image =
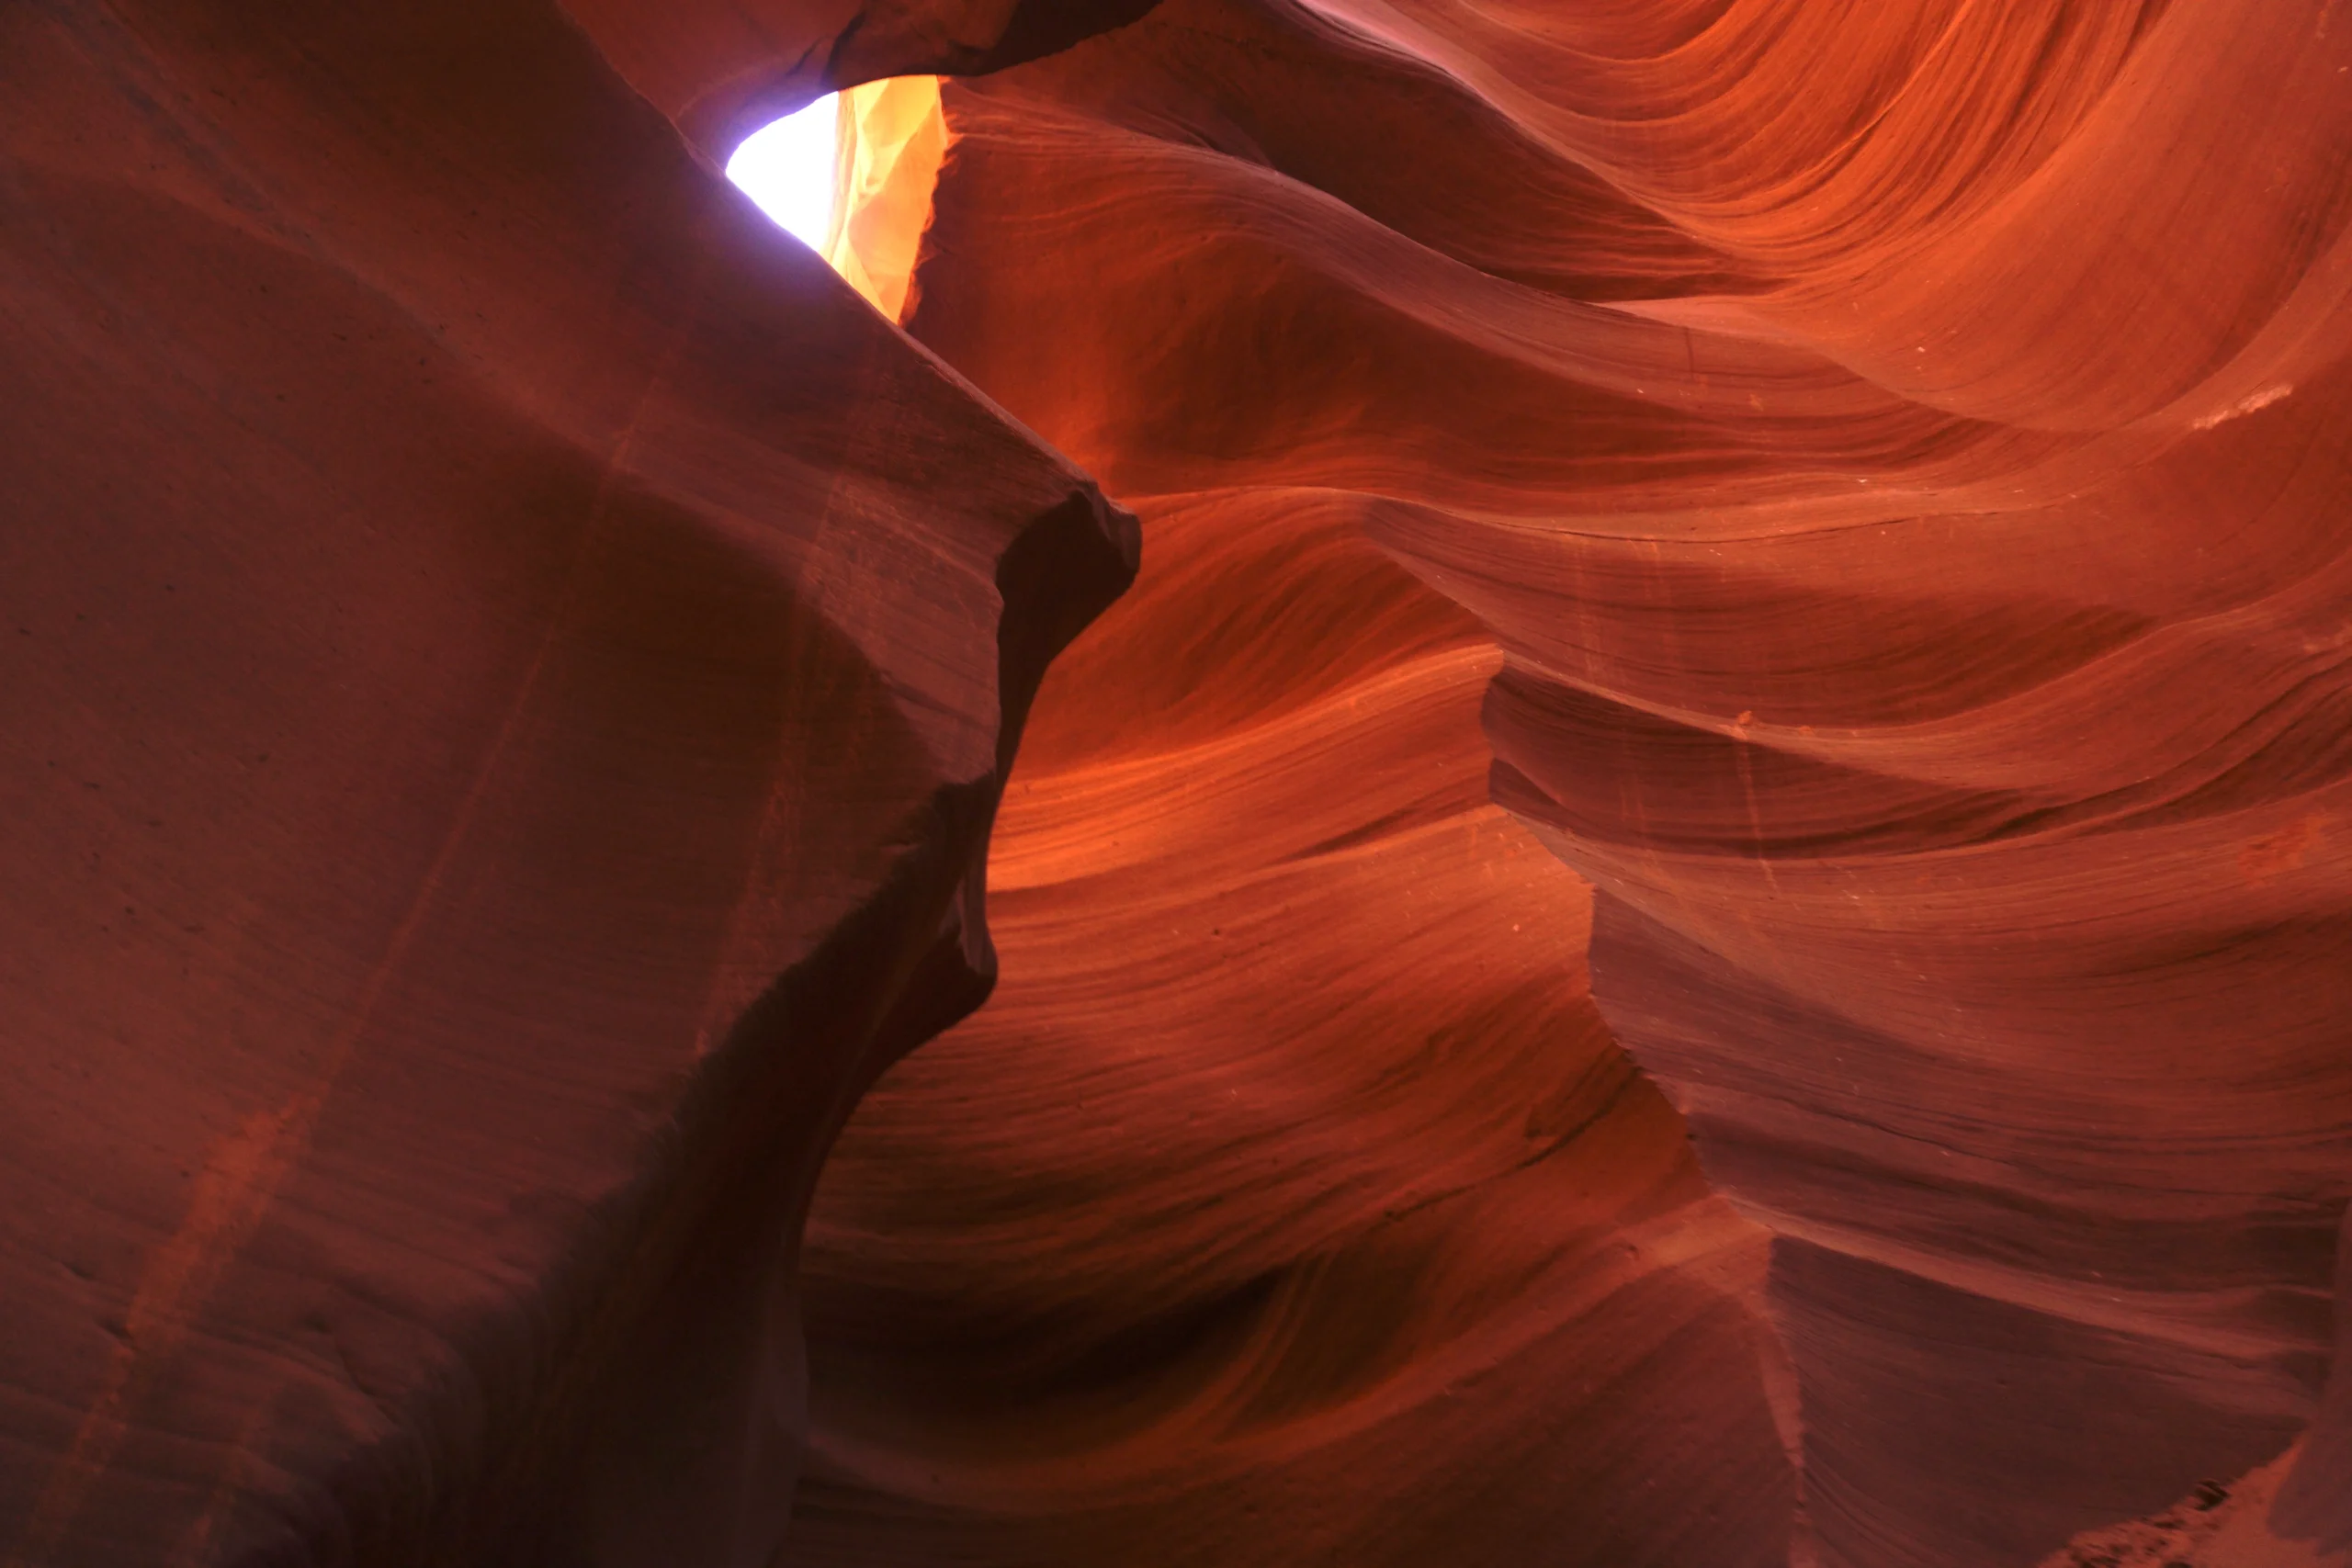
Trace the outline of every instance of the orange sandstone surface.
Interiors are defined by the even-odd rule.
[[[0,1563],[1262,1568],[2339,1568],[2352,1539],[2352,23],[2328,0],[476,0],[361,9],[62,1],[0,13]],[[724,186],[717,164],[766,118],[858,84],[833,257],[879,310]]]

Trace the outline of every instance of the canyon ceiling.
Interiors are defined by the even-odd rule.
[[[2352,18],[2329,0],[424,0],[383,6],[17,0],[0,15],[0,1565],[955,1568],[2319,1568],[2352,1556]],[[830,89],[933,74],[850,228],[871,303],[720,177],[742,136]]]

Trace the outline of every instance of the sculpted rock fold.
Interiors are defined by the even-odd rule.
[[[782,1534],[802,1436],[797,1234],[825,1145],[867,1080],[985,994],[994,965],[980,918],[980,864],[998,788],[1044,663],[1133,572],[1134,522],[905,339],[713,175],[551,5],[469,2],[384,7],[15,6],[0,17],[0,363],[6,526],[0,528],[1,984],[8,999],[0,1239],[0,1562],[51,1565],[215,1562],[763,1563]]]
[[[1456,5],[1451,0],[1072,0],[202,6],[0,10],[0,954],[10,1089],[0,1100],[0,1562],[1399,1564],[1950,1568],[2352,1548],[2344,1224],[2352,1190],[2352,33],[2328,0]],[[948,151],[908,340],[716,179],[733,137],[831,86],[1027,62],[944,95]],[[1009,980],[1000,1002],[866,1089],[989,988],[981,857],[1044,668],[1135,571],[1136,527],[1083,473],[1148,519],[1153,570],[1050,680],[993,854]]]
[[[2352,309],[2352,36],[2322,4],[1904,5],[1857,13],[1771,1],[1560,12],[1367,0],[1295,6],[1174,0],[1130,29],[947,95],[951,153],[910,328],[1136,507],[1336,508],[1490,629],[1504,659],[1484,701],[1495,795],[1594,886],[1593,990],[1611,1030],[1685,1113],[1715,1186],[1773,1234],[1767,1292],[1796,1371],[1804,1501],[1821,1562],[1841,1568],[1966,1568],[2034,1562],[2080,1530],[2146,1512],[2278,1456],[2312,1416],[2332,1355],[2336,1234],[2352,1182],[2350,675],[2346,671]],[[2340,1532],[2341,1444],[2313,1440],[2281,1491],[2278,1525]],[[1333,749],[1328,791],[1366,788]]]
[[[1786,1385],[1758,1307],[1766,1237],[1706,1192],[1679,1119],[1607,1037],[1585,984],[1589,892],[1486,796],[1476,694],[1498,660],[1474,624],[1363,542],[1357,502],[1241,493],[1161,500],[1144,512],[1147,565],[1136,587],[1058,660],[1042,692],[990,855],[991,913],[1007,980],[987,1009],[892,1071],[858,1109],[828,1166],[809,1226],[812,1465],[794,1522],[794,1561],[841,1568],[895,1561],[1019,1565],[1353,1564],[1786,1564],[1792,1521],[1792,1476],[1772,1400]]]

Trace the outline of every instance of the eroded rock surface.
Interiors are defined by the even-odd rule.
[[[0,1562],[46,1563],[1585,1564],[1597,1568],[1972,1568],[2182,1551],[2198,1568],[2300,1567],[2352,1545],[2341,1229],[2352,1184],[2352,28],[2327,0],[1453,5],[1448,0],[1169,0],[1157,10],[1038,0],[111,8],[78,1],[1,11],[0,774],[7,1092],[0,1097]],[[948,151],[906,338],[717,180],[731,139],[832,85],[1030,62],[945,92]],[[981,859],[1042,671],[1134,570],[1134,520],[1150,569],[1046,681],[991,859],[1007,982],[991,1010]]]
[[[1590,973],[1602,1021],[1683,1112],[1715,1186],[1772,1235],[1764,1295],[1794,1363],[1804,1499],[1820,1561],[1842,1568],[1967,1568],[2035,1562],[2070,1539],[2269,1461],[2312,1419],[2332,1356],[2331,1279],[2352,1164],[2346,531],[2352,34],[2324,4],[1829,7],[1765,3],[1600,9],[1171,0],[1136,27],[947,95],[952,149],[910,329],[1146,514],[1338,515],[1478,618],[1504,660],[1483,701],[1494,795],[1596,890]],[[1057,1062],[1098,1031],[1180,1080],[1220,1048],[1160,1042],[1161,1005],[1095,1017],[1077,983],[979,1020],[876,1099],[841,1172],[842,1225],[918,1224],[888,1201],[922,1182],[1012,1181],[1054,1225],[1177,1146],[1173,1133],[1016,1157],[940,1131],[987,1041]],[[1072,1303],[1076,1258],[1010,1239],[941,1266],[991,1304],[946,1314],[956,1334],[1058,1309],[1096,1329],[1135,1309]],[[1317,793],[1259,721],[1257,692],[1224,700],[1257,784],[1377,815],[1386,781],[1334,744]],[[1291,605],[1173,586],[1136,616],[1128,664],[1186,660],[1223,617],[1250,615],[1275,643]],[[2280,1521],[2343,1540],[2341,1447],[2312,1444]],[[1231,965],[1171,928],[1130,998],[1191,998]],[[1467,1561],[1584,1560],[1533,1503]],[[1385,1136],[1372,1093],[1321,1106],[1305,1123],[1371,1162]],[[1175,1222],[1118,1245],[1186,1302],[1195,1266]],[[1294,1233],[1289,1188],[1236,1171],[1225,1222]],[[911,1462],[865,1479],[935,1509],[989,1510]],[[1288,936],[1308,996],[1351,942],[1328,923]],[[1319,1032],[1237,1003],[1228,1030],[1311,1056]],[[1246,875],[1188,853],[1155,886],[1195,878],[1209,909]],[[1261,1527],[1239,1506],[1186,1537],[1243,1552]],[[1268,653],[1248,680],[1318,689],[1317,661]],[[1102,926],[1035,931],[1041,974]],[[1740,1559],[1654,1542],[1617,1560],[1684,1563]],[[1057,1124],[1063,1107],[1000,1106],[1008,1128]],[[1172,1395],[1161,1458],[1201,1429]],[[1234,794],[1237,840],[1282,815]],[[1423,1289],[1450,1267],[1433,1253],[1397,1269]],[[941,1169],[884,1174],[935,1137]],[[1462,1465],[1518,1474],[1501,1438]],[[1053,1562],[1113,1560],[1072,1534]],[[1213,1365],[1272,1365],[1258,1340]],[[1751,1462],[1727,1422],[1719,1463]],[[1170,756],[1168,802],[1193,798]]]
[[[1759,1308],[1767,1237],[1705,1190],[1679,1118],[1608,1038],[1586,983],[1589,891],[1487,795],[1477,699],[1500,660],[1473,622],[1365,543],[1353,501],[1251,494],[1162,499],[1145,509],[1146,569],[1136,586],[1058,660],[1041,694],[990,855],[990,911],[1007,979],[986,1010],[893,1071],[863,1103],[827,1168],[808,1239],[813,1452],[791,1540],[796,1562],[1128,1565],[1713,1562],[1788,1563],[1794,1481],[1773,1402],[1788,1383]]]
[[[763,1563],[781,1539],[802,1438],[797,1235],[822,1150],[859,1091],[888,1061],[978,1002],[993,972],[978,888],[993,802],[1043,663],[1132,573],[1134,522],[905,339],[716,175],[551,4],[12,7],[0,16],[0,968],[7,1087],[0,1096],[0,1560],[11,1563]]]

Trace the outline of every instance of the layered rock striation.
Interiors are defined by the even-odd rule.
[[[951,148],[910,330],[1081,464],[1188,553],[1200,515],[1249,516],[1253,537],[1334,516],[1477,617],[1503,660],[1483,699],[1493,795],[1593,887],[1592,991],[1608,1028],[1684,1113],[1713,1183],[1771,1237],[1761,1297],[1793,1360],[1796,1463],[1813,1552],[1841,1568],[2016,1563],[2273,1459],[2315,1416],[2333,1352],[2333,1272],[2352,1151],[2346,640],[2351,37],[2324,6],[1905,5],[1862,14],[1772,3],[1584,9],[1170,0],[1136,26],[946,95]],[[1088,1292],[1084,1217],[1184,1144],[1176,1129],[1067,1147],[1041,1129],[1086,1122],[1075,1106],[978,1097],[1030,1145],[947,1130],[995,1050],[1068,1072],[1189,1075],[1246,1049],[1261,1095],[1334,1028],[1355,1064],[1387,1060],[1382,1031],[1235,1002],[1222,1045],[1166,1040],[1169,1017],[1261,962],[1314,998],[1353,942],[1328,920],[1285,934],[1292,960],[1234,956],[1182,930],[1249,882],[1169,829],[1080,853],[1085,768],[1040,756],[1023,835],[1057,846],[1056,908],[1140,902],[1112,869],[1163,853],[1187,900],[1107,1015],[1077,955],[1103,920],[1023,929],[1040,981],[903,1071],[853,1129],[839,1174],[844,1303],[910,1290],[955,1334],[1105,1334],[1141,1310]],[[1325,684],[1336,655],[1272,653],[1166,700],[1152,688],[1219,638],[1288,646],[1292,567],[1269,565],[1242,586],[1156,587],[1072,656],[1073,687],[1117,659],[1177,734],[1221,705],[1264,799],[1192,781],[1184,751],[1122,778],[1163,823],[1210,798],[1244,842],[1307,809],[1380,823],[1398,773],[1330,743],[1318,792],[1261,712]],[[1581,1544],[1534,1505],[1459,1561],[1740,1562],[1749,1541]],[[2347,1480],[2334,1438],[2306,1447],[2267,1525],[2343,1545]],[[1392,1148],[1369,1089],[1301,1121],[1298,1168],[1341,1173]],[[1286,1179],[1237,1167],[1219,1224],[1296,1237],[1291,1271],[1321,1269],[1341,1244],[1300,1230]],[[1183,1216],[1103,1241],[1163,1281],[1159,1304],[1195,1300],[1197,1261]],[[960,1190],[991,1192],[1063,1243],[933,1239]],[[956,1476],[864,1457],[846,1468],[927,1516],[970,1506]],[[1194,1393],[1282,1364],[1272,1304],[1251,1310]],[[1173,1395],[1157,1458],[1193,1443],[1204,1486],[1230,1432]],[[895,1229],[962,1294],[959,1312],[911,1287],[879,1236]],[[1262,1527],[1236,1511],[1221,1536],[1174,1483],[1159,1499],[1231,1555]],[[1117,1495],[1125,1432],[1066,1463]],[[1380,1560],[1378,1547],[1309,1531],[1304,1561]],[[1437,1248],[1390,1276],[1408,1295],[1451,1276]],[[1114,1561],[1076,1536],[1016,1561]],[[1761,1463],[1727,1416],[1715,1464]],[[1521,1475],[1525,1451],[1498,1438],[1482,1472]],[[844,1392],[842,1452],[873,1419]],[[1115,734],[1118,703],[1073,697]]]
[[[1679,1118],[1608,1037],[1582,964],[1589,891],[1487,795],[1477,699],[1499,659],[1475,624],[1364,542],[1354,501],[1243,492],[1157,500],[1143,510],[1147,567],[1136,586],[1058,660],[1042,690],[990,852],[990,913],[1006,979],[986,1010],[891,1072],[862,1103],[828,1165],[808,1239],[812,1450],[791,1540],[795,1562],[1143,1564],[1788,1562],[1793,1476],[1774,1403],[1788,1382],[1759,1307],[1766,1236],[1706,1191]]]
[[[62,3],[0,12],[0,1562],[26,1563],[1525,1564],[1945,1568],[2134,1561],[2301,1568],[2352,1546],[2344,1227],[2352,1184],[2352,28],[2327,0],[1455,6],[1442,0],[737,4],[497,0],[358,9]],[[831,86],[944,71],[944,160],[901,333],[718,179],[735,138]],[[888,180],[894,247],[921,206]]]

